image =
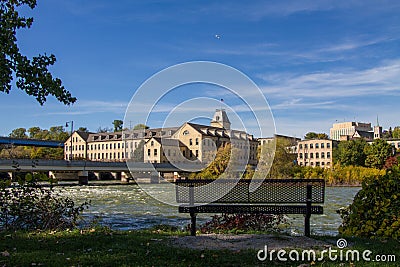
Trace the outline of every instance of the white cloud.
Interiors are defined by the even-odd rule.
[[[368,69],[360,70],[350,70],[338,72],[330,72],[310,73],[298,75],[293,74],[277,75],[266,75],[262,78],[271,85],[263,87],[263,92],[267,95],[284,98],[302,97],[324,99],[328,99],[344,97],[375,95],[396,95],[400,93],[400,59],[398,59],[386,63],[386,64]]]

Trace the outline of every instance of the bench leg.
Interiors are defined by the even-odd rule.
[[[305,229],[304,234],[306,237],[310,237],[310,221],[311,213],[312,195],[312,185],[310,184],[308,185],[307,186],[307,192],[306,205],[305,224]]]
[[[310,217],[311,216],[307,215],[305,217],[305,227],[304,234],[306,237],[310,237]]]
[[[191,220],[191,236],[196,236],[196,213],[192,211],[190,212]]]

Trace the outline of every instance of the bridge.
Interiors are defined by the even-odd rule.
[[[56,179],[56,174],[64,176],[68,173],[74,174],[81,184],[87,184],[88,180],[88,172],[100,173],[105,172],[115,173],[116,178],[124,182],[128,182],[131,176],[130,171],[137,173],[149,173],[153,175],[158,175],[158,172],[163,173],[169,173],[181,171],[181,170],[169,163],[143,163],[129,162],[129,169],[126,162],[102,162],[78,160],[69,161],[61,160],[43,160],[21,159],[0,159],[0,172],[6,172],[10,173],[17,172],[50,172],[49,176],[53,175]]]
[[[46,147],[55,148],[64,148],[64,142],[58,141],[48,140],[28,139],[24,139],[8,137],[0,137],[0,146],[1,144],[5,145],[24,146]]]
[[[56,171],[82,171],[105,172],[128,172],[129,170],[126,162],[105,162],[93,161],[75,160],[71,161],[61,160],[46,160],[24,159],[0,159],[0,172],[20,171],[24,172]],[[128,163],[131,170],[139,172],[150,172],[154,171],[163,172],[169,172],[180,171],[178,168],[169,163],[136,163]]]

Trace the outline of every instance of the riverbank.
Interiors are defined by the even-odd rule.
[[[257,251],[264,248],[251,248],[244,246],[238,249],[229,250],[225,247],[219,247],[217,242],[225,239],[234,244],[239,238],[251,244],[253,240],[259,239],[261,245],[267,245],[273,248],[289,249],[294,248],[300,252],[304,249],[314,249],[318,251],[329,248],[336,249],[335,245],[336,239],[331,237],[316,237],[308,239],[305,244],[305,237],[290,237],[283,235],[262,235],[258,234],[246,235],[220,235],[208,238],[209,247],[190,248],[181,245],[191,239],[190,244],[202,244],[207,236],[189,237],[186,232],[157,229],[134,231],[112,231],[107,228],[96,228],[57,232],[34,232],[0,233],[0,266],[7,266],[256,266],[264,263],[257,259]],[[392,240],[379,240],[357,239],[352,238],[347,240],[351,249],[356,249],[360,251],[371,250],[374,254],[389,255],[393,254],[400,260],[400,247],[398,241]],[[275,257],[273,262],[264,262],[271,266],[308,266],[312,265],[317,266],[337,266],[341,263],[345,266],[398,266],[398,262],[390,263],[364,262],[356,263],[352,261],[355,265],[350,265],[350,261],[330,261],[326,258],[321,262],[299,261],[282,263]]]

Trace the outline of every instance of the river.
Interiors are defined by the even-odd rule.
[[[90,208],[83,213],[86,224],[95,219],[99,224],[111,227],[112,229],[127,230],[148,228],[158,224],[165,224],[177,226],[183,228],[190,222],[190,218],[188,214],[179,214],[176,207],[162,203],[154,199],[141,190],[139,186],[133,184],[131,185],[116,185],[82,186],[66,187],[62,189],[62,194],[70,196],[78,205],[86,200],[91,200]],[[341,222],[341,218],[336,211],[340,208],[349,205],[352,201],[355,195],[361,188],[358,187],[327,187],[323,215],[311,215],[311,230],[312,234],[337,236],[337,229]],[[304,217],[301,215],[290,215],[288,219],[291,224],[287,230],[290,234],[295,235],[302,234],[304,227]],[[198,214],[198,223],[200,224],[208,220],[212,214]],[[150,187],[155,192],[162,192],[164,184],[155,184]]]

